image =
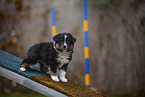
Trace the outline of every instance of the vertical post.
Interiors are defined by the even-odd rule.
[[[55,36],[56,34],[56,30],[55,17],[55,8],[53,6],[51,9],[51,14],[52,18],[51,16],[52,24],[52,36]]]
[[[84,19],[83,23],[84,27],[84,53],[85,67],[85,83],[86,87],[90,87],[90,81],[89,68],[89,52],[88,39],[88,22],[87,9],[87,0],[83,0],[84,15]]]

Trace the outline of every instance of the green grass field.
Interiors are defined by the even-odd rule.
[[[0,97],[48,97],[40,94],[0,94]],[[126,96],[112,95],[108,95],[106,96],[113,97],[134,97],[132,96]]]
[[[46,97],[46,96],[39,94],[0,94],[0,97]]]

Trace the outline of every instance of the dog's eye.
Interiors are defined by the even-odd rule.
[[[67,41],[71,39],[67,38],[66,41],[67,39]]]

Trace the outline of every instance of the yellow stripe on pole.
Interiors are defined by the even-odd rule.
[[[52,26],[52,36],[55,36],[56,34],[56,26]]]
[[[89,74],[85,74],[85,85],[90,85],[90,75]]]
[[[89,58],[89,48],[88,47],[84,47],[84,58]]]
[[[86,20],[84,20],[84,31],[88,31],[88,21]]]

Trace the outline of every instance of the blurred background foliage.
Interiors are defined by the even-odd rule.
[[[91,88],[103,93],[110,94],[114,94],[123,96],[128,95],[139,97],[145,97],[145,1],[143,0],[88,0],[88,10],[89,32],[90,61]],[[72,61],[69,66],[67,77],[68,78],[78,82],[84,85],[84,70],[83,47],[84,43],[83,26],[83,9],[82,0],[0,0],[0,49],[7,52],[19,57],[24,58],[29,47],[30,47],[36,43],[52,40],[51,31],[51,15],[50,8],[54,5],[56,12],[56,22],[57,32],[63,32],[68,31],[74,35],[77,39],[75,46],[75,50]],[[36,94],[35,92],[28,89],[6,79],[0,76],[0,93],[12,94],[11,93],[17,94],[21,93]]]

